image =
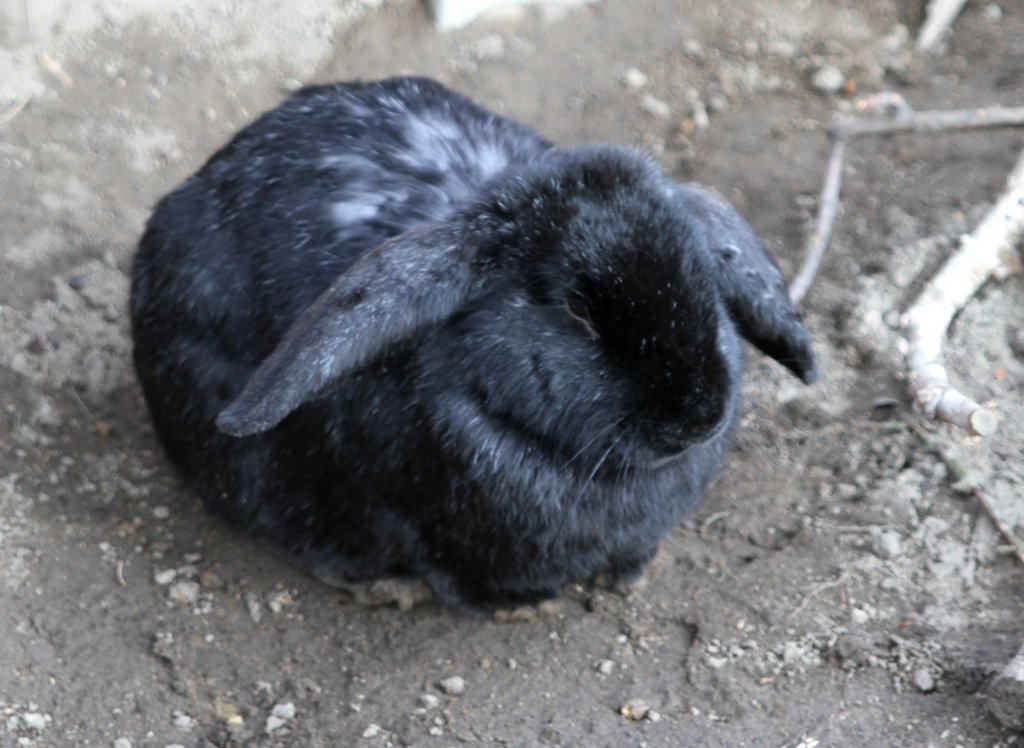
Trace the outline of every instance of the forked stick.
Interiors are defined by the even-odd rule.
[[[973,233],[964,237],[958,250],[903,317],[901,326],[906,340],[905,351],[916,408],[927,416],[959,425],[973,435],[991,434],[997,425],[995,414],[951,387],[942,359],[942,340],[953,317],[990,277],[1001,278],[1020,270],[1021,260],[1014,248],[1024,233],[1024,156],[1023,152],[998,203]],[[821,264],[838,210],[845,143],[852,138],[869,135],[1024,125],[1024,108],[987,107],[969,110],[915,112],[900,95],[891,92],[877,94],[859,101],[856,108],[864,112],[889,111],[888,116],[840,120],[827,130],[833,145],[820,198],[817,225],[808,240],[804,263],[790,286],[790,298],[797,304],[808,291]]]

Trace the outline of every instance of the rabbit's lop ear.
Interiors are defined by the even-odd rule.
[[[674,186],[674,192],[687,217],[695,218],[706,228],[708,246],[714,257],[717,272],[716,283],[729,310],[744,337],[759,349],[785,366],[806,383],[814,382],[819,374],[809,334],[799,313],[790,300],[786,284],[776,264],[753,231],[733,207],[712,191],[694,184]]]
[[[449,317],[469,295],[475,275],[471,243],[450,228],[412,230],[394,238],[362,256],[299,316],[274,350],[256,370],[238,397],[215,419],[219,430],[238,437],[271,429],[306,400],[314,399],[338,378],[366,364],[391,345],[410,336],[417,329]]]

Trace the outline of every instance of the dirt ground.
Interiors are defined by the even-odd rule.
[[[228,135],[301,83],[412,72],[436,77],[566,143],[610,141],[648,148],[674,176],[713,184],[746,215],[791,275],[798,263],[828,153],[822,125],[850,106],[850,94],[895,89],[920,110],[1024,102],[1024,4],[970,2],[938,55],[912,53],[923,2],[608,0],[573,10],[538,8],[484,19],[455,34],[437,35],[417,1],[242,3],[78,3],[53,33],[29,41],[9,22],[0,40],[0,320],[0,746],[766,746],[1016,746],[1024,741],[991,717],[984,700],[989,677],[1024,643],[1024,572],[962,485],[980,485],[1024,532],[1024,276],[990,286],[956,321],[949,346],[953,378],[980,399],[995,401],[1003,423],[998,436],[972,444],[950,428],[918,425],[908,407],[894,327],[900,310],[995,198],[1024,141],[1019,130],[903,137],[854,143],[846,171],[844,208],[825,267],[804,305],[826,375],[806,390],[764,357],[751,353],[745,418],[735,449],[699,512],[665,542],[646,589],[626,597],[581,587],[568,590],[552,611],[520,621],[473,621],[431,604],[408,611],[362,608],[208,515],[177,482],[156,442],[130,367],[125,305],[133,246],[154,201],[199,166]],[[836,66],[847,89],[823,92],[823,65]],[[447,694],[438,683],[455,675],[465,680],[461,694]]]

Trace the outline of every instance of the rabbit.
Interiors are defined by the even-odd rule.
[[[780,271],[752,230],[730,205],[706,187],[672,182],[639,151],[615,146],[557,147],[528,127],[493,113],[430,79],[403,77],[306,87],[243,129],[190,179],[159,201],[146,226],[133,262],[130,306],[135,366],[158,436],[175,466],[213,514],[276,545],[298,564],[324,579],[354,585],[387,579],[420,580],[442,603],[474,615],[552,599],[566,584],[603,578],[625,583],[638,579],[662,539],[695,506],[730,446],[738,419],[744,338],[809,384],[819,375],[809,333],[788,297]]]

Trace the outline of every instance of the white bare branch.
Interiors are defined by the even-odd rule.
[[[993,433],[997,424],[995,413],[952,387],[943,359],[942,343],[953,317],[990,277],[1000,279],[1021,270],[1021,259],[1016,247],[1024,232],[1024,152],[1022,152],[998,202],[973,232],[961,238],[960,246],[903,316],[901,324],[907,346],[906,355],[910,382],[916,408],[926,416],[961,426],[974,436]]]
[[[919,31],[918,38],[916,44],[918,50],[925,51],[930,50],[939,40],[954,22],[967,0],[931,0],[926,11],[926,18]]]

